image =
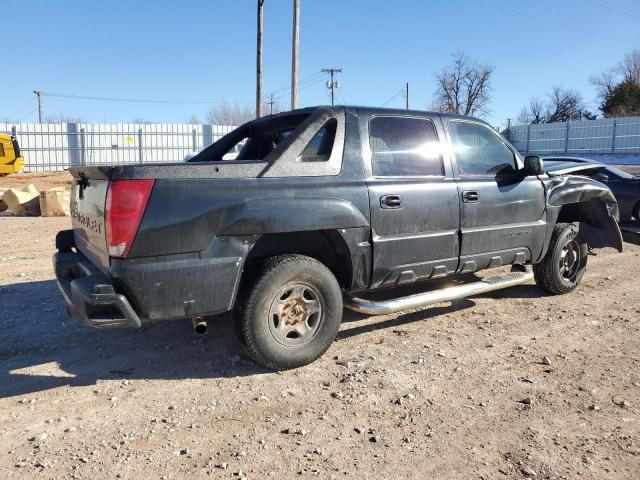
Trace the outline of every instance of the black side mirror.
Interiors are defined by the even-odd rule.
[[[524,167],[523,171],[527,176],[538,175],[542,175],[546,173],[544,167],[543,160],[539,157],[534,155],[530,155],[525,157],[524,162]]]
[[[603,183],[606,183],[609,179],[608,175],[604,173],[600,172],[598,172],[592,176],[593,179]]]

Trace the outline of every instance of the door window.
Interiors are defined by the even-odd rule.
[[[460,175],[464,176],[468,175],[495,176],[515,173],[515,156],[509,147],[489,128],[479,124],[459,121],[453,121],[449,123],[456,161]]]
[[[430,120],[424,119],[404,117],[375,117],[370,120],[369,131],[369,138],[372,155],[372,164],[374,176],[443,176],[443,166],[440,146],[434,125]]]

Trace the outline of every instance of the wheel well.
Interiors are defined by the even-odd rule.
[[[323,230],[319,231],[312,231],[266,234],[260,237],[250,250],[245,263],[245,271],[250,270],[267,258],[283,254],[300,254],[308,256],[321,262],[329,268],[335,276],[342,288],[350,288],[352,281],[352,264],[349,250],[342,236],[335,230]]]

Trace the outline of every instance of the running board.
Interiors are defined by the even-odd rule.
[[[344,307],[356,312],[369,315],[378,315],[394,313],[405,310],[415,309],[442,302],[455,300],[527,283],[535,277],[530,267],[526,267],[526,271],[514,271],[484,278],[476,282],[436,290],[399,298],[379,301],[373,300],[368,300],[351,296],[347,294],[344,298]]]

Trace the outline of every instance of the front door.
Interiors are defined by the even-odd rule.
[[[460,203],[460,213],[461,246],[459,272],[467,272],[514,263],[523,263],[537,257],[543,244],[546,230],[545,213],[545,194],[542,182],[535,176],[525,176],[520,172],[516,154],[506,142],[491,128],[481,123],[467,120],[449,119],[447,123],[452,142]]]
[[[455,272],[458,264],[459,244],[458,240],[459,212],[457,185],[452,177],[451,164],[444,165],[440,139],[445,137],[438,117],[394,116],[374,116],[363,129],[368,128],[369,136],[368,143],[371,169],[368,175],[368,183],[373,243],[373,265],[372,288],[410,283],[418,280],[444,276]]]

